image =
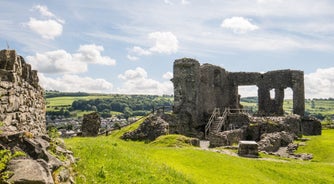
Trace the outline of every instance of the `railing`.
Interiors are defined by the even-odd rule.
[[[217,129],[218,131],[221,130],[223,124],[224,124],[228,114],[230,113],[230,109],[228,108],[226,108],[223,113],[222,117],[218,124]]]
[[[208,137],[208,134],[212,125],[212,124],[216,119],[216,118],[220,116],[221,118],[218,123],[217,128],[216,126],[217,131],[220,131],[227,118],[228,115],[231,114],[242,114],[249,115],[249,112],[247,110],[241,109],[237,109],[225,108],[223,113],[221,117],[220,114],[220,110],[219,108],[215,108],[208,122],[205,127],[205,139],[209,138]]]
[[[208,133],[212,123],[216,118],[216,117],[220,115],[220,110],[219,108],[215,108],[208,122],[205,127],[205,138],[207,138]]]

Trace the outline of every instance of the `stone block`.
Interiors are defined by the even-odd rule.
[[[239,141],[238,154],[240,156],[253,158],[257,158],[258,156],[258,144],[254,141]]]
[[[318,120],[314,118],[309,117],[306,117],[302,118],[301,126],[302,134],[305,135],[321,135],[322,131],[322,129],[321,122]]]
[[[97,112],[92,112],[94,113],[86,114],[84,115],[82,125],[81,131],[82,129],[82,135],[85,136],[97,136],[99,132],[99,129],[101,125],[101,121],[100,116]]]

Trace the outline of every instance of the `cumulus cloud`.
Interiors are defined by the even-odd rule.
[[[307,74],[304,76],[305,82],[305,94],[306,98],[325,98],[334,97],[333,90],[334,92],[334,67],[330,67],[332,68],[321,69],[317,69],[314,73]]]
[[[255,86],[238,86],[238,94],[241,95],[241,99],[243,97],[251,97],[258,96],[258,87],[254,85]]]
[[[33,7],[33,10],[35,10],[39,11],[40,14],[47,17],[55,17],[55,15],[51,12],[50,12],[46,6],[41,5],[37,5]]]
[[[46,73],[81,73],[87,71],[87,64],[83,63],[79,61],[75,61],[70,53],[68,53],[64,50],[54,50],[56,51],[51,51],[43,53],[38,53],[37,52],[35,56],[27,56],[27,61],[31,64],[33,68],[38,70],[39,72]]]
[[[145,55],[149,55],[152,53],[148,50],[146,50],[138,46],[134,46],[131,50],[132,52],[139,56]]]
[[[31,30],[35,32],[41,36],[45,39],[53,39],[56,37],[61,35],[63,31],[63,27],[64,21],[58,18],[51,12],[50,12],[46,6],[38,5],[37,5],[32,8],[32,10],[38,11],[42,16],[48,18],[46,19],[38,19],[30,17],[29,22],[25,23]]]
[[[111,57],[103,56],[102,57],[101,52],[104,51],[104,47],[102,46],[97,45],[93,44],[88,44],[90,45],[80,45],[79,50],[78,48],[78,53],[73,54],[74,60],[82,61],[83,62],[99,64],[104,65],[115,65],[116,63],[116,61],[115,60],[110,58]]]
[[[50,78],[41,73],[39,73],[39,78],[41,86],[45,89],[50,90],[57,90],[67,92],[75,92],[79,91],[93,93],[108,93],[112,92],[113,85],[109,82],[104,79],[95,79],[88,77],[82,77],[75,75],[66,74],[61,77],[57,78]]]
[[[230,29],[235,33],[245,33],[251,31],[253,31],[259,29],[259,27],[251,23],[249,20],[242,17],[234,17],[230,18],[224,19],[221,25],[221,27],[226,29]]]
[[[42,38],[47,39],[53,39],[56,37],[61,35],[63,30],[63,28],[62,24],[56,21],[51,19],[45,20],[38,20],[34,18],[30,18],[29,22],[26,25],[33,31],[42,36]]]
[[[163,79],[165,79],[169,80],[173,78],[173,73],[169,72],[165,72],[167,73],[163,74],[162,78],[163,76]]]
[[[153,52],[164,53],[169,54],[177,52],[178,48],[178,40],[176,36],[173,33],[169,32],[153,32],[149,34],[149,39],[153,40],[155,41],[155,45],[149,49],[149,50]]]
[[[81,73],[87,71],[88,66],[86,65],[89,63],[93,64],[106,65],[115,65],[116,61],[107,56],[102,56],[101,53],[104,49],[103,50],[103,46],[99,46],[94,44],[87,45],[81,45],[77,53],[72,54],[67,52],[64,50],[59,50],[51,51],[43,53],[38,53],[34,56],[28,56],[27,61],[32,65],[35,70],[36,68],[39,72],[46,73]]]
[[[135,68],[137,69],[132,70],[128,70],[118,76],[118,78],[122,79],[124,82],[122,88],[121,87],[116,91],[120,93],[135,94],[152,94],[157,95],[168,94],[172,94],[173,90],[173,86],[171,82],[169,81],[161,82],[148,78],[148,74],[147,73],[143,68],[139,67]]]
[[[137,46],[135,46],[131,49],[129,51],[130,54],[138,56],[145,56],[150,55],[155,53],[164,54],[170,54],[178,52],[179,44],[177,37],[172,33],[170,32],[153,32],[148,34],[148,39],[152,41],[153,41],[154,45],[147,49]],[[130,61],[132,58],[127,57]]]
[[[135,56],[127,55],[127,58],[131,61],[135,61],[139,59],[139,58]]]
[[[134,70],[128,70],[124,72],[126,73],[118,75],[119,78],[125,80],[140,80],[144,78],[147,78],[147,73],[143,68],[139,67],[138,67]]]

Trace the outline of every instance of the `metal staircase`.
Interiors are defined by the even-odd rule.
[[[219,132],[224,124],[226,120],[227,116],[229,112],[229,108],[225,108],[225,109],[222,115],[220,114],[220,110],[219,108],[215,108],[206,126],[205,127],[205,137],[207,140],[209,132]]]

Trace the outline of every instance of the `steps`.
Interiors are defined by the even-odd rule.
[[[223,113],[224,114],[220,115],[220,110],[219,108],[215,108],[205,128],[205,138],[209,138],[208,137],[209,132],[216,133],[221,131],[221,129],[225,122],[228,114],[229,112],[229,108],[226,108]]]

